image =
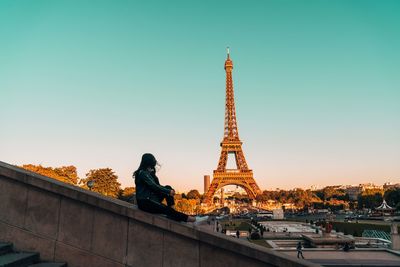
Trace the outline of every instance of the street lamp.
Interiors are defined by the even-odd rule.
[[[92,189],[95,183],[95,181],[91,180],[90,179],[87,183],[87,185],[90,191],[92,191]]]

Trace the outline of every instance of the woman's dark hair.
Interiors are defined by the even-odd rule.
[[[137,170],[133,173],[133,177],[135,177],[137,173],[141,170],[145,170],[148,168],[152,168],[154,169],[157,163],[157,161],[153,154],[148,153],[144,153],[146,154],[143,154],[140,165]]]

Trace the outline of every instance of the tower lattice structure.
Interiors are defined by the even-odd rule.
[[[218,190],[227,185],[236,185],[243,188],[251,199],[254,199],[261,191],[253,177],[253,172],[248,167],[242,148],[242,143],[239,138],[236,115],[234,96],[234,92],[232,76],[233,63],[230,58],[229,49],[227,50],[227,58],[224,66],[226,73],[226,90],[225,113],[224,136],[222,142],[220,143],[221,149],[221,153],[217,169],[213,171],[213,179],[211,184],[205,195],[204,202],[207,203],[211,203],[214,195]],[[233,154],[236,162],[237,169],[227,169],[228,155]]]

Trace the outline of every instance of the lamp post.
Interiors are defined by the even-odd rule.
[[[90,179],[87,183],[87,185],[90,191],[92,191],[92,189],[95,183],[95,181],[91,180]]]

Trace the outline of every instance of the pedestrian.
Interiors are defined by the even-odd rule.
[[[238,229],[236,232],[237,239],[238,238],[240,237],[240,233]]]
[[[192,222],[196,222],[196,217],[186,215],[186,214],[179,212],[174,209],[174,200],[175,190],[170,186],[164,186],[160,185],[158,177],[156,175],[156,170],[155,168],[158,163],[153,155],[149,153],[145,153],[142,157],[139,168],[133,173],[133,178],[135,179],[136,191],[136,195],[138,207],[141,210],[152,213],[166,214],[167,217],[177,221]],[[165,198],[167,205],[161,203]]]
[[[297,248],[297,258],[300,258],[300,254],[303,260],[304,258],[302,251],[302,245],[301,241],[299,242],[298,242],[297,246],[296,250]]]

